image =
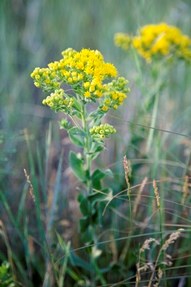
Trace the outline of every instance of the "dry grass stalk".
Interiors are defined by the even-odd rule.
[[[136,287],[138,287],[139,283],[141,280],[141,272],[145,272],[150,269],[151,271],[154,268],[152,263],[150,262],[144,262],[144,263],[142,266],[140,261],[141,257],[141,253],[142,253],[147,250],[150,250],[151,248],[150,244],[154,242],[157,245],[161,244],[159,242],[159,241],[154,238],[148,238],[150,239],[146,239],[143,244],[139,251],[139,261],[136,265],[137,269],[136,276]]]
[[[163,275],[163,271],[161,267],[161,266],[165,265],[170,266],[172,265],[172,257],[166,251],[169,246],[170,245],[174,243],[180,236],[182,231],[184,231],[184,229],[180,229],[175,232],[172,233],[169,237],[159,249],[156,258],[150,261],[144,260],[143,262],[143,258],[141,261],[141,257],[142,253],[146,251],[151,249],[151,243],[155,243],[156,245],[160,245],[159,241],[154,238],[150,238],[145,240],[142,246],[139,251],[139,260],[137,264],[136,265],[137,269],[136,278],[136,287],[138,287],[140,282],[141,282],[141,273],[145,272],[149,270],[151,271],[151,275],[149,280],[148,287],[158,287],[160,283],[161,279]],[[165,256],[165,261],[159,261],[163,252]],[[142,260],[142,265],[141,263]]]
[[[152,203],[152,207],[153,215],[155,215],[157,213],[158,209],[156,202],[156,201],[155,197],[153,197],[152,201],[151,205]]]
[[[184,178],[184,182],[182,191],[183,193],[181,204],[183,204],[184,205],[189,193],[189,188],[188,190],[189,184],[189,177],[186,175]]]
[[[147,263],[140,267],[140,262],[136,264],[137,269],[136,278],[136,286],[134,287],[138,287],[139,284],[141,280],[141,272],[146,272],[149,268],[149,267]]]
[[[130,187],[130,184],[129,179],[131,175],[131,165],[129,160],[128,162],[126,155],[125,155],[123,159],[123,163],[125,174],[125,179],[128,187]]]
[[[30,177],[27,172],[25,168],[24,170],[24,174],[26,178],[26,180],[29,186],[29,193],[31,196],[34,202],[35,202],[35,199],[33,186],[31,182]]]
[[[169,246],[170,245],[174,243],[181,235],[181,233],[182,231],[183,233],[184,229],[178,229],[178,231],[172,233],[169,238],[165,241],[161,248],[161,252],[162,250],[165,251],[166,251]]]
[[[157,207],[160,208],[160,198],[158,188],[156,182],[156,180],[153,180],[153,184],[154,192],[156,200]]]
[[[118,261],[118,250],[116,244],[115,239],[113,234],[110,234],[110,245],[112,256],[112,260],[114,263]]]
[[[154,243],[155,241],[156,245],[159,245],[159,241],[154,238],[148,238],[150,239],[146,239],[143,244],[141,248],[140,249],[140,253],[144,252],[146,250],[150,250],[150,245],[153,241]]]
[[[177,240],[180,236],[182,231],[184,231],[184,229],[178,229],[177,231],[172,233],[170,236],[164,243],[160,249],[158,253],[157,257],[155,261],[154,270],[153,268],[152,273],[149,282],[148,287],[155,286],[159,286],[160,281],[162,277],[158,278],[160,277],[158,275],[162,276],[160,275],[162,274],[160,271],[160,274],[157,274],[157,278],[156,275],[156,273],[158,273],[157,268],[161,263],[164,265],[165,264],[169,266],[171,265],[171,256],[167,253],[166,252],[167,248]],[[169,261],[163,262],[160,263],[159,260],[161,256],[164,252],[166,259]],[[153,285],[153,282],[154,278],[157,279],[155,283],[155,284],[159,284],[157,285]]]
[[[133,211],[133,215],[135,215],[137,211],[138,206],[140,202],[142,193],[146,184],[148,180],[148,179],[149,178],[145,177],[142,182],[138,191],[138,193],[134,203]]]

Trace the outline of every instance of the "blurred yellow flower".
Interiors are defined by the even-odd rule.
[[[131,42],[131,39],[127,34],[123,33],[116,33],[114,37],[114,41],[116,46],[120,47],[125,50],[128,50]]]
[[[183,34],[180,29],[174,26],[169,25],[165,23],[160,23],[158,24],[152,24],[146,25],[140,28],[138,35],[130,37],[126,34],[118,33],[115,35],[114,40],[115,44],[123,49],[125,48],[127,50],[130,46],[134,48],[147,62],[151,62],[152,60],[166,57],[168,58],[173,57],[180,58],[186,60],[191,60],[191,38]]]

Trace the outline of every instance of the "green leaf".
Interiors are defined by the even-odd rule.
[[[68,130],[72,128],[72,124],[67,120],[66,119],[62,119],[60,122],[60,128],[63,129]]]
[[[109,169],[105,170],[105,171],[98,169],[96,169],[93,174],[92,177],[92,183],[94,188],[97,189],[101,189],[101,178],[102,180],[105,176],[109,176],[112,177],[113,175],[112,171]]]
[[[85,270],[89,272],[92,272],[92,268],[93,268],[90,262],[88,262],[78,256],[73,252],[71,252],[70,255],[70,261],[73,266],[77,266],[83,268],[81,269]]]
[[[82,108],[80,103],[77,99],[73,97],[74,102],[72,108],[73,106],[73,112],[80,120],[81,118],[81,112]]]
[[[92,160],[96,159],[104,148],[104,144],[103,142],[99,142],[95,140],[93,140],[92,154],[91,155]]]
[[[83,215],[85,216],[89,216],[91,213],[91,206],[89,202],[87,197],[82,195],[81,193],[78,197],[78,200],[80,204],[80,209]]]
[[[98,108],[97,110],[92,112],[93,113],[90,113],[88,118],[92,120],[92,122],[90,124],[91,126],[98,125],[101,123],[101,119],[105,116],[105,113]]]
[[[92,176],[92,182],[93,188],[97,189],[101,189],[101,179],[103,179],[105,175],[105,174],[102,170],[98,169],[96,170],[95,170]]]
[[[92,177],[93,180],[99,180],[105,177],[106,176],[113,177],[113,174],[111,170],[109,169],[104,170],[98,169],[96,169],[93,174]]]
[[[89,218],[88,217],[84,217],[80,219],[80,232],[82,232],[82,233],[87,231],[90,224]]]
[[[73,172],[78,179],[82,182],[85,182],[86,180],[86,173],[84,169],[83,160],[81,157],[80,159],[80,155],[78,155],[72,151],[71,151],[69,155],[69,161],[70,167],[71,167]]]
[[[96,153],[100,153],[104,148],[104,144],[101,142],[102,143],[98,144],[97,145],[94,152]]]
[[[80,129],[76,127],[74,127],[70,129],[69,128],[68,133],[69,137],[72,143],[78,146],[83,147],[84,145],[84,139],[85,133]]]

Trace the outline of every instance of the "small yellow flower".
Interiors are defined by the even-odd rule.
[[[40,83],[38,82],[34,82],[34,84],[36,87],[40,87]]]
[[[86,98],[90,98],[91,97],[91,93],[88,91],[87,90],[84,94],[85,99]]]
[[[85,89],[88,89],[90,85],[90,82],[85,82],[83,85]]]
[[[94,93],[94,96],[95,94],[97,98],[103,97],[102,96],[102,92],[100,90],[96,90]]]
[[[95,85],[91,85],[89,89],[90,92],[94,92],[96,88],[95,89]]]
[[[77,76],[77,72],[75,71],[74,71],[71,73],[72,77],[76,77]]]
[[[115,100],[119,97],[117,95],[114,91],[112,94],[112,99]]]
[[[79,73],[77,77],[77,78],[80,83],[83,79],[83,74],[81,74]]]
[[[67,80],[69,84],[72,84],[73,82],[72,76],[71,78],[70,76]]]
[[[98,126],[95,126],[90,129],[90,134],[95,138],[102,139],[108,137],[112,134],[116,133],[116,129],[112,126],[106,123],[107,124],[102,124]]]
[[[111,98],[110,100],[109,98],[105,100],[104,103],[109,106],[111,103]]]
[[[107,112],[109,108],[107,108],[109,107],[105,105],[101,107],[101,110],[105,112]]]

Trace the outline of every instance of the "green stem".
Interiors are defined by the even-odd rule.
[[[87,190],[88,194],[91,194],[92,192],[92,186],[91,175],[92,161],[90,153],[91,147],[91,136],[90,136],[88,124],[87,119],[87,113],[86,109],[85,104],[83,104],[82,111],[81,116],[82,114],[82,126],[85,132],[85,139],[84,152],[84,156],[85,164],[87,172]]]
[[[127,195],[129,203],[129,219],[130,223],[129,228],[129,235],[131,236],[133,233],[133,227],[132,223],[133,225],[132,211],[131,194],[130,184],[127,180]],[[126,242],[124,249],[123,247],[123,252],[121,253],[120,260],[123,262],[125,259],[129,249],[130,243],[130,238],[128,238],[127,243]]]
[[[158,91],[155,96],[154,101],[154,105],[152,114],[151,125],[148,138],[147,141],[147,149],[146,147],[147,154],[150,150],[153,139],[154,134],[154,130],[156,122],[157,116],[158,107],[159,99],[159,91]]]
[[[106,285],[107,284],[106,280],[105,280],[103,275],[100,270],[99,266],[98,266],[96,258],[92,258],[92,265],[94,266],[94,270],[96,274],[96,275],[99,279],[102,285]]]
[[[129,204],[129,210],[130,224],[130,229],[131,231],[132,223],[132,212],[131,197],[131,192],[130,185],[128,182],[128,193],[127,193]]]
[[[93,192],[91,175],[92,163],[91,152],[91,148],[92,144],[91,137],[89,130],[89,128],[87,118],[87,113],[85,104],[83,104],[81,116],[82,124],[82,126],[85,132],[85,137],[84,152],[84,156],[85,164],[87,172],[87,179],[86,183],[87,187],[87,193],[88,195],[92,193]],[[91,254],[91,260],[95,271],[97,276],[102,284],[104,285],[107,283],[106,282],[103,275],[102,274],[98,265],[97,262],[96,257],[95,259],[93,254],[93,257]],[[93,238],[93,242],[96,246],[97,244],[97,237],[96,235],[94,226],[91,226],[91,220],[90,218],[91,233],[92,231]]]
[[[159,216],[160,232],[160,244],[162,247],[164,243],[163,234],[164,233],[163,230],[164,214],[163,215],[164,205],[164,195],[163,191],[159,194],[161,194],[160,203],[159,212]],[[161,251],[162,261],[165,261],[165,256],[164,252]],[[164,275],[164,279],[166,276],[165,267],[163,271]],[[166,279],[164,282],[164,287],[168,286],[167,285]]]

